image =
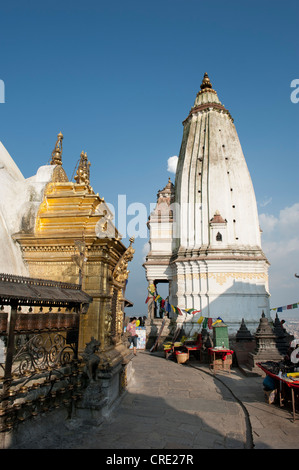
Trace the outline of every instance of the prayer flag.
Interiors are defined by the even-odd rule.
[[[179,309],[179,308],[172,305],[171,306],[174,312],[175,313],[179,315],[183,315],[181,311],[181,309]]]
[[[201,324],[203,322],[204,318],[205,317],[201,316],[200,317],[197,321],[198,324]]]
[[[194,315],[195,314],[201,312],[201,310],[197,310],[193,308],[189,309],[184,309],[186,312]]]
[[[155,285],[154,284],[150,284],[148,288],[149,292],[153,295],[155,292]]]
[[[285,305],[287,306],[283,306],[269,309],[271,310],[279,312],[281,312],[285,310],[298,308],[299,304],[299,302],[296,302],[296,303]]]
[[[195,315],[196,313],[200,313],[202,311],[200,310],[190,309],[193,310],[187,313],[192,313],[190,314]]]

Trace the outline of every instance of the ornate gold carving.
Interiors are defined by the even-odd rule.
[[[127,270],[128,262],[130,262],[133,258],[135,251],[132,246],[132,244],[134,241],[134,237],[130,238],[130,244],[129,246],[116,265],[113,271],[113,280],[120,284],[124,286],[125,282],[128,278],[129,272],[131,272]]]
[[[86,245],[84,239],[83,241],[79,240],[75,240],[74,242],[75,246],[75,253],[72,257],[72,259],[78,267],[79,269],[79,285],[82,286],[82,282],[84,274],[84,267],[86,260]]]
[[[123,295],[122,294],[122,290],[120,289],[118,290],[117,299],[116,319],[116,333],[120,338],[121,332],[122,334],[123,319],[122,300]]]
[[[57,165],[54,170],[52,176],[52,182],[56,183],[61,182],[68,182],[68,179],[66,174],[65,171],[61,165]]]
[[[82,151],[80,157],[80,159],[78,167],[75,178],[74,178],[77,184],[84,184],[88,186],[90,185],[90,168],[91,164],[88,160],[87,157],[87,153],[84,153],[84,151]]]
[[[104,315],[104,344],[105,348],[108,348],[111,344],[111,339],[110,341],[111,333],[112,317],[112,313],[111,308],[107,308]]]
[[[103,232],[107,232],[108,225],[108,221],[106,220],[101,226],[101,231]]]

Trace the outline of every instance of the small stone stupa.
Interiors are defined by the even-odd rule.
[[[236,335],[236,340],[237,342],[241,342],[246,341],[244,342],[251,341],[249,342],[253,341],[253,337],[249,330],[248,329],[245,323],[244,318],[242,318],[242,321],[239,329]]]
[[[283,358],[283,356],[278,349],[276,342],[276,336],[263,311],[260,321],[259,326],[255,334],[256,344],[256,350],[249,354],[248,361],[248,366],[252,369],[256,367],[256,362],[264,362],[269,361],[280,362]]]
[[[239,369],[246,375],[249,376],[256,375],[253,371],[253,374],[247,365],[249,354],[255,350],[256,345],[256,341],[247,327],[243,318],[239,329],[236,334],[235,341],[233,344],[233,348],[235,352],[236,357]]]
[[[274,323],[274,332],[276,336],[276,344],[278,349],[281,354],[286,355],[288,351],[290,340],[289,336],[285,329],[283,327],[281,322],[278,317],[277,312],[276,315]]]

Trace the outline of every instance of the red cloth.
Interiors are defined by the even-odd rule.
[[[233,350],[225,349],[219,349],[209,348],[208,350],[210,354],[214,353],[218,355],[218,354],[221,355],[221,359],[224,361],[228,355],[229,356],[231,355],[235,352]]]
[[[257,363],[257,366],[263,370],[266,374],[275,379],[280,380],[280,381],[285,383],[288,387],[293,388],[299,388],[299,384],[294,382],[290,382],[279,376],[272,373],[261,365],[260,363]]]

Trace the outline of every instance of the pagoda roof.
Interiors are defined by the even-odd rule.
[[[213,217],[210,221],[210,223],[223,223],[221,224],[228,222],[224,219],[223,219],[219,212],[220,211],[216,211]]]

